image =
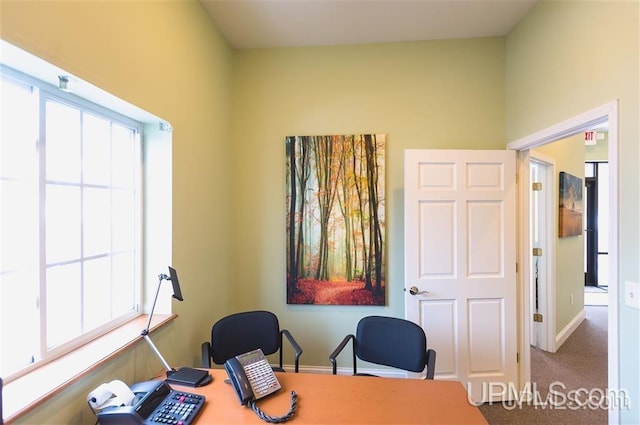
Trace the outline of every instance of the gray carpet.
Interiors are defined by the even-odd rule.
[[[531,348],[531,369],[532,387],[539,391],[538,403],[523,403],[515,408],[505,407],[502,403],[486,404],[479,407],[489,424],[566,424],[587,425],[608,424],[608,411],[599,404],[600,394],[607,391],[607,330],[608,326],[606,306],[585,306],[586,318],[555,354]],[[555,407],[548,403],[546,407],[542,405],[546,401],[551,402],[555,393]],[[553,392],[551,398],[547,398],[550,388]],[[573,390],[580,390],[581,394],[576,394]],[[592,401],[588,402],[590,395]]]

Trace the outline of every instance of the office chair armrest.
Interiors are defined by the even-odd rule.
[[[204,368],[210,369],[211,367],[211,356],[210,354],[211,346],[210,342],[204,342],[201,347],[202,359],[201,367]]]
[[[352,333],[346,336],[336,348],[329,356],[329,359],[332,365],[333,371],[333,375],[337,375],[337,363],[336,359],[338,355],[339,355],[350,340],[352,341],[352,347],[353,369],[353,374],[356,375],[356,366],[355,343],[355,336]]]
[[[432,349],[428,349],[427,352],[427,360],[426,375],[425,379],[434,379],[435,371],[436,355],[436,351]]]
[[[282,352],[284,347],[282,345],[282,337],[283,335],[287,337],[287,340],[293,349],[295,353],[295,358],[294,362],[295,368],[295,373],[298,373],[298,369],[300,368],[300,357],[302,354],[302,348],[298,342],[289,331],[285,329],[280,329],[280,367],[282,370]]]

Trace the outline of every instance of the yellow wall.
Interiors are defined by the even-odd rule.
[[[238,288],[235,304],[239,309],[264,307],[277,313],[283,325],[291,330],[304,348],[302,364],[330,367],[328,356],[345,334],[354,332],[358,320],[369,313],[404,317],[403,178],[403,151],[408,148],[504,148],[503,130],[504,126],[503,85],[504,46],[502,37],[482,39],[334,47],[277,49],[244,51],[235,53],[233,110],[234,170],[234,286]],[[387,134],[386,172],[387,298],[387,307],[367,307],[287,305],[285,293],[285,135],[345,134],[364,132]]]
[[[619,346],[620,386],[626,389],[632,402],[632,409],[620,411],[623,423],[640,423],[640,408],[636,405],[640,397],[640,362],[640,312],[624,305],[623,290],[625,280],[640,281],[640,221],[638,217],[640,185],[638,167],[640,139],[640,94],[640,1],[542,1],[535,6],[506,39],[506,106],[507,140],[512,141],[610,102],[619,99],[619,124],[618,169],[620,186],[619,191],[619,226],[620,242],[618,251],[621,265],[619,272]]]
[[[169,363],[177,365],[199,365],[199,344],[210,336],[210,327],[214,320],[232,311],[231,234],[231,140],[230,116],[232,52],[198,2],[121,2],[31,1],[25,2],[3,1],[0,5],[0,38],[21,48],[173,124],[173,169],[167,171],[173,173],[173,203],[149,205],[153,209],[173,208],[173,264],[179,271],[185,303],[172,303],[180,318],[165,329],[153,335],[154,341]],[[102,382],[118,377],[128,382],[147,379],[163,367],[143,341],[136,349],[108,364],[23,418],[16,423],[94,424],[95,420],[84,401],[86,394]],[[154,275],[147,279],[153,286],[157,282]],[[169,229],[147,229],[152,232],[165,232]]]

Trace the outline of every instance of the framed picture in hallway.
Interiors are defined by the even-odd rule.
[[[288,304],[337,305],[385,305],[385,148],[386,138],[384,134],[350,134],[346,135],[294,136],[286,137],[286,292]]]
[[[582,179],[565,172],[560,172],[559,179],[559,237],[567,237],[581,235],[583,231],[583,217],[582,194]]]

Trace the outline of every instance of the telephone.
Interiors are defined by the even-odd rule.
[[[259,417],[267,422],[278,423],[284,422],[292,418],[295,412],[297,403],[297,396],[295,392],[291,390],[291,406],[290,410],[286,415],[279,417],[272,417],[267,415],[259,409],[255,403],[256,401],[281,389],[281,386],[265,356],[261,349],[257,349],[237,356],[226,361],[224,365],[226,372],[239,400],[242,405],[249,405]]]
[[[251,400],[257,400],[281,389],[281,386],[261,349],[258,349],[253,351],[239,355],[225,362],[225,369],[229,377],[239,399],[241,404],[245,405]]]
[[[135,396],[131,405],[117,406],[112,406],[105,408],[97,413],[97,417],[99,425],[129,425],[174,424],[187,425],[191,424],[204,405],[205,397],[201,395],[175,391],[165,381],[148,381],[135,384],[130,387]]]

